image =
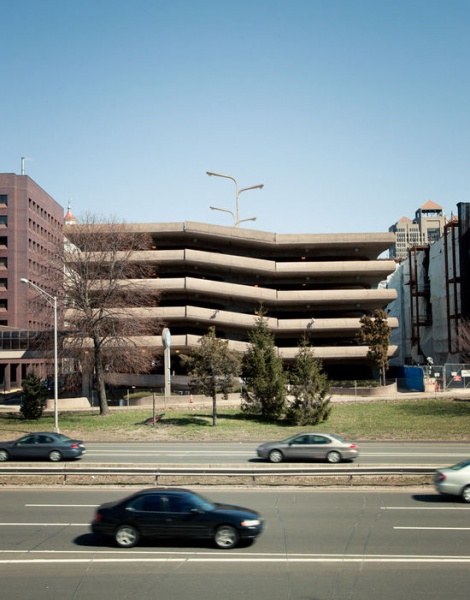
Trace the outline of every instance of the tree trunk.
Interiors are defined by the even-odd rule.
[[[215,390],[213,393],[213,426],[216,426],[217,424],[217,394]]]
[[[95,344],[95,369],[98,391],[99,402],[100,410],[100,416],[105,416],[109,415],[109,408],[107,400],[105,385],[104,371],[100,347]]]

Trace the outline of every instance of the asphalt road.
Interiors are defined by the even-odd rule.
[[[267,464],[256,457],[256,443],[239,442],[181,442],[155,443],[151,442],[139,443],[131,442],[123,443],[87,443],[87,453],[82,459],[83,463],[122,464],[157,464],[174,465],[183,464],[196,465],[241,464],[247,466],[254,463]],[[362,442],[358,444],[360,452],[359,459],[354,463],[362,466],[377,465],[407,466],[411,465],[428,466],[447,466],[470,457],[470,443],[444,442]]]
[[[467,600],[470,581],[470,507],[428,492],[383,490],[245,490],[223,489],[203,490],[205,494],[216,500],[232,502],[258,509],[266,519],[266,530],[253,546],[232,551],[217,550],[207,544],[185,543],[159,545],[156,541],[128,550],[115,548],[112,544],[89,533],[88,525],[97,504],[122,497],[129,490],[80,488],[36,489],[0,489],[0,570],[2,597],[11,600],[52,600],[126,600],[149,599],[234,600],[247,599],[296,600],[389,600],[422,598],[428,600]]]

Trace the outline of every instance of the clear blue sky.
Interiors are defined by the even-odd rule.
[[[309,233],[385,231],[402,216],[413,217],[416,209],[430,199],[443,206],[448,218],[458,202],[470,202],[470,0],[0,0],[2,39],[0,50],[1,101],[0,172],[20,173],[22,156],[27,157],[26,172],[65,208],[70,200],[75,216],[88,212],[129,222],[197,221],[231,226],[231,215],[209,210],[210,204],[235,211],[235,186],[231,181],[206,176],[208,170],[235,176],[241,188],[264,182],[265,188],[240,194],[240,218],[258,217],[246,227],[281,233]]]

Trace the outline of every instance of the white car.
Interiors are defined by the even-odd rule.
[[[470,459],[467,459],[450,467],[437,470],[434,477],[434,484],[437,491],[442,494],[448,495],[459,496],[465,503],[470,503]]]

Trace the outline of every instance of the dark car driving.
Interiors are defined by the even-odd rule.
[[[57,462],[66,459],[75,459],[81,457],[86,451],[83,441],[72,439],[60,433],[44,432],[39,432],[26,435],[14,441],[0,441],[0,462],[11,460],[38,459],[49,460],[53,462]]]
[[[112,537],[119,546],[127,548],[134,546],[142,538],[192,538],[212,540],[218,548],[231,549],[243,541],[250,542],[262,533],[263,519],[256,511],[237,506],[213,502],[199,494],[185,489],[152,488],[140,491],[119,501],[106,503],[98,507],[91,525],[92,532]]]

